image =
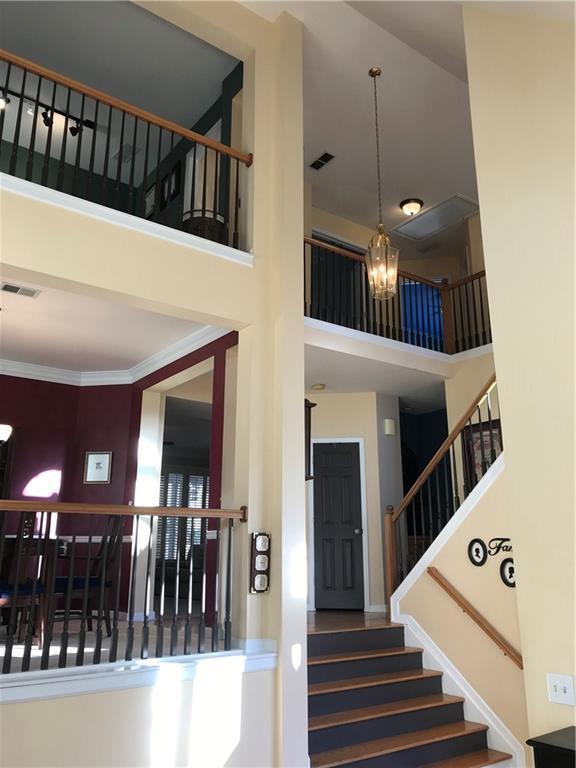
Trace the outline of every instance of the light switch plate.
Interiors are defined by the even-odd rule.
[[[576,702],[574,681],[574,677],[569,675],[564,675],[552,673],[547,673],[548,698],[551,703],[555,703],[576,706]]]

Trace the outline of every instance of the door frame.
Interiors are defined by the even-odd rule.
[[[326,438],[311,438],[311,474],[314,475],[314,445],[330,443],[357,443],[359,448],[361,512],[362,530],[363,580],[364,594],[364,611],[369,611],[370,601],[369,589],[368,532],[367,507],[366,474],[364,437],[330,437]],[[313,486],[314,480],[310,480],[308,484],[307,494],[308,500],[308,518],[307,522],[308,534],[308,586],[307,611],[315,611],[315,560],[314,555],[315,551],[314,544],[314,490]]]

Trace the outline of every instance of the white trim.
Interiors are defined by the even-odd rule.
[[[525,768],[526,762],[524,747],[466,679],[411,615],[400,614],[396,615],[393,608],[392,620],[405,625],[405,645],[424,648],[423,663],[425,668],[441,671],[443,675],[443,693],[465,697],[464,712],[465,719],[486,724],[489,729],[487,733],[488,747],[513,754],[513,759],[500,764],[512,768]]]
[[[360,437],[331,437],[329,438],[312,438],[311,461],[311,473],[313,477],[313,444],[332,443],[357,443],[359,447],[360,479],[362,534],[364,611],[378,611],[380,606],[370,607],[369,554],[368,539],[369,535],[367,511],[366,468],[364,438]],[[308,492],[309,496],[308,533],[308,550],[309,554],[308,561],[308,611],[315,611],[315,578],[314,549],[314,512],[313,479],[309,484]]]
[[[455,353],[449,356],[450,360],[455,363],[457,363],[489,354],[493,354],[493,344],[491,343],[485,345],[461,352]]]
[[[178,666],[182,680],[193,680],[200,667],[225,664],[234,665],[242,664],[242,673],[248,673],[275,669],[277,665],[277,654],[267,652],[244,653],[240,650],[225,652],[144,660],[122,661],[91,666],[29,672],[13,673],[0,678],[0,701],[4,704],[49,699],[130,688],[153,686],[163,668]]]
[[[490,747],[512,753],[513,760],[503,764],[521,768],[525,766],[525,754],[523,745],[513,734],[419,624],[412,615],[400,613],[400,603],[418,579],[425,573],[426,569],[457,530],[472,512],[480,500],[505,468],[503,452],[492,465],[412,570],[391,596],[391,620],[405,625],[405,645],[413,645],[424,648],[424,667],[442,671],[444,692],[464,696],[465,718],[489,725],[488,738]]]
[[[221,244],[135,216],[119,211],[28,181],[0,172],[0,189],[95,219],[178,245],[182,246],[244,266],[252,267],[254,259],[253,254]]]
[[[504,453],[501,453],[458,509],[454,515],[442,530],[407,576],[391,596],[391,615],[393,621],[401,621],[395,617],[399,614],[399,604],[420,577],[460,526],[466,520],[477,504],[504,469]]]
[[[229,333],[229,329],[224,329],[212,326],[203,326],[187,336],[153,355],[129,369],[110,371],[92,371],[80,372],[8,360],[0,359],[0,373],[16,377],[39,380],[82,387],[87,386],[130,384],[134,383],[167,365],[213,342]]]

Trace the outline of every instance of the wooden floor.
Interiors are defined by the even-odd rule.
[[[361,611],[318,611],[314,612],[308,612],[308,634],[315,634],[332,632],[337,631],[351,631],[392,626],[398,626],[400,625],[388,621],[384,613],[369,613]]]

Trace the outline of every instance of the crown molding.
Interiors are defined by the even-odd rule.
[[[220,338],[229,333],[229,330],[210,326],[204,326],[129,369],[105,371],[76,371],[15,361],[0,358],[0,374],[75,386],[96,386],[133,384],[146,376]]]
[[[47,204],[75,212],[88,217],[143,234],[248,267],[252,267],[254,259],[253,254],[191,234],[151,221],[116,210],[4,173],[0,173],[0,189]]]

